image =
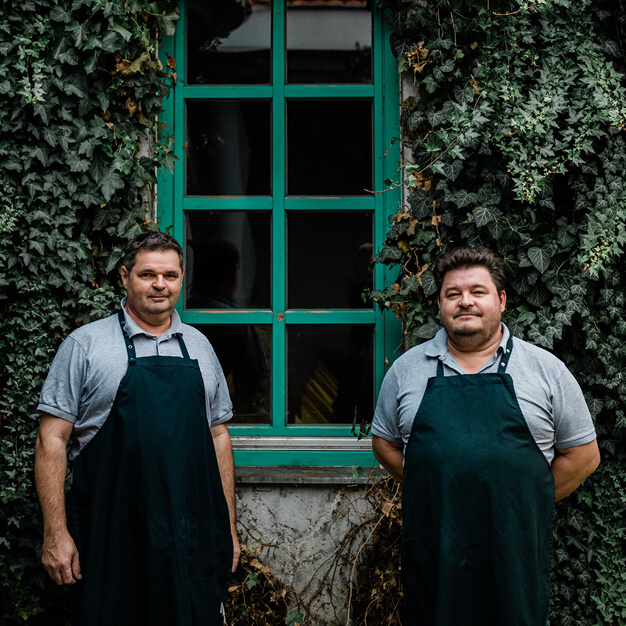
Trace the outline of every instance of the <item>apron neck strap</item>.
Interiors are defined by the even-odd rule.
[[[183,358],[187,361],[191,360],[190,359],[189,353],[183,340],[182,334],[177,334],[177,338],[179,343],[179,345]]]
[[[444,376],[443,365],[441,358],[438,358],[437,365],[437,372],[436,376],[438,377],[442,377]]]
[[[498,369],[499,373],[505,373],[512,352],[513,346],[513,337],[511,334],[508,339],[505,350],[501,358],[499,367]]]
[[[510,335],[504,352],[501,358],[500,363],[498,369],[498,373],[505,373],[511,354],[513,347],[512,335]],[[438,358],[437,365],[437,377],[444,377],[443,363],[441,358]]]
[[[136,360],[136,355],[135,350],[134,343],[132,339],[126,332],[124,327],[125,317],[121,308],[118,313],[118,317],[121,329],[123,334],[125,345],[127,351],[129,363],[134,363]]]

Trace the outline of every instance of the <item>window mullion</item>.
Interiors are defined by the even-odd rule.
[[[272,112],[272,190],[273,204],[272,227],[272,307],[274,312],[272,335],[273,368],[272,377],[272,426],[277,427],[284,427],[286,423],[286,331],[284,320],[286,277],[286,255],[285,208],[284,203],[286,184],[286,170],[285,103],[284,99],[285,85],[285,56],[286,52],[285,39],[285,0],[274,0],[272,7],[272,81],[273,89]]]

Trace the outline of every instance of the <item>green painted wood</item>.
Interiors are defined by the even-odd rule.
[[[178,78],[177,84],[174,89],[174,126],[176,130],[175,134],[174,151],[178,159],[175,163],[174,168],[173,228],[170,234],[184,247],[184,215],[182,209],[181,202],[185,192],[185,154],[184,150],[185,134],[185,104],[183,94],[184,77],[186,76],[185,59],[186,58],[184,28],[177,28],[175,36],[175,56]],[[186,12],[185,1],[181,0],[179,8],[180,13],[179,24],[182,25],[186,24]],[[183,298],[180,298],[176,308],[180,315],[183,309]],[[185,289],[185,278],[183,284],[183,294]]]
[[[348,99],[359,98],[370,98],[374,97],[375,89],[373,85],[336,84],[332,85],[326,84],[320,85],[287,85],[285,88],[285,97],[289,99],[304,98],[316,98],[325,99],[344,98]]]
[[[183,88],[183,95],[186,100],[209,99],[270,99],[273,95],[273,86],[265,85],[186,85]]]
[[[311,196],[304,197],[288,196],[285,200],[285,209],[291,211],[301,210],[310,211],[328,211],[375,210],[376,206],[376,199],[371,195],[360,197],[347,196],[341,197]]]
[[[165,170],[158,170],[157,175],[157,222],[161,231],[172,234],[174,226],[174,182],[173,175]],[[173,101],[175,96],[172,88],[168,99],[164,104],[164,110],[158,121],[165,125],[159,132],[160,141],[164,141],[167,136],[174,134],[174,110]],[[160,60],[165,68],[168,59],[166,54],[175,55],[175,40],[173,36],[163,36],[158,52]]]
[[[377,320],[380,314],[373,310],[287,310],[285,313],[285,322],[291,324],[374,324]]]
[[[273,201],[271,196],[239,196],[235,197],[225,196],[201,197],[191,196],[182,199],[182,211],[220,210],[271,211],[273,208]]]
[[[272,104],[272,192],[274,201],[272,225],[272,273],[274,322],[272,332],[272,426],[283,427],[286,423],[286,396],[287,382],[286,331],[284,319],[284,313],[286,306],[286,221],[284,200],[286,188],[286,126],[284,94],[285,90],[286,52],[285,38],[286,30],[285,20],[286,16],[285,0],[274,0],[272,7],[273,12],[272,35],[272,77],[274,92]]]
[[[358,452],[296,451],[248,451],[234,450],[235,466],[275,466],[279,465],[288,466],[336,466],[349,467],[353,466],[364,467],[379,467],[373,453],[363,452]]]
[[[260,424],[255,425],[251,424],[243,424],[229,423],[229,429],[233,436],[266,437],[272,436],[277,437],[346,437],[353,437],[352,432],[352,424],[295,424],[279,427],[274,427],[270,425]]]
[[[382,57],[385,44],[382,39],[382,16],[380,11],[375,7],[373,14],[372,34],[373,38],[373,74],[374,82],[377,87],[374,95],[373,110],[373,116],[374,194],[376,217],[374,224],[374,250],[378,249],[386,236],[383,220],[383,209],[384,199],[383,194],[384,150],[385,136],[383,123],[384,117],[384,101],[381,87],[383,70]],[[383,375],[385,340],[385,326],[381,314],[377,315],[374,339],[374,361],[375,395],[377,400],[379,389]],[[384,281],[383,270],[379,263],[374,268],[374,289],[380,289]]]
[[[182,322],[189,324],[273,324],[274,315],[272,311],[264,310],[257,310],[253,311],[243,310],[215,310],[187,309],[181,314]]]
[[[392,188],[382,194],[383,206],[381,217],[382,237],[377,241],[382,242],[389,227],[389,218],[395,214],[402,202],[402,192],[399,186],[401,179],[401,162],[400,119],[400,84],[396,60],[388,43],[392,32],[386,19],[381,19],[383,45],[381,45],[382,61],[382,90],[384,106],[384,122],[385,152],[386,156],[384,160],[383,179],[390,179],[393,183]],[[391,311],[386,311],[383,316],[384,332],[384,344],[383,355],[377,359],[377,380],[381,381],[389,365],[402,354],[402,324]],[[397,270],[392,270],[378,263],[381,273],[384,286],[392,284],[397,277]],[[389,17],[387,12],[383,17]]]

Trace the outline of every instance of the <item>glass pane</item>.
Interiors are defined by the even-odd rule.
[[[364,419],[371,420],[374,408],[373,327],[363,325],[355,326],[345,325],[288,325],[287,329],[288,351],[288,424],[314,424],[352,424],[356,413],[357,423]]]
[[[271,4],[270,0],[187,0],[186,84],[269,84],[271,80]]]
[[[288,162],[288,175],[287,186],[289,195],[366,195],[365,189],[372,190],[372,107],[370,99],[348,100],[335,99],[331,101],[325,100],[295,100],[287,102]]]
[[[271,309],[271,216],[269,212],[259,211],[194,211],[186,214],[186,270],[185,281],[187,296],[185,305],[187,309]]]
[[[287,83],[372,83],[372,20],[370,3],[366,0],[353,0],[348,3],[335,0],[288,0],[287,21]]]
[[[271,106],[269,100],[224,100],[218,101],[204,100],[200,101],[187,101],[186,191],[187,195],[271,195]]]
[[[271,400],[270,396],[271,384],[270,374],[271,370],[271,325],[193,325],[208,338],[214,349],[224,372],[233,406],[234,416],[230,423],[270,423]]]
[[[370,267],[373,247],[373,213],[357,211],[345,212],[316,212],[292,211],[287,214],[287,308],[357,309],[372,308],[372,301],[364,302],[362,294],[365,289],[372,288],[372,271]]]

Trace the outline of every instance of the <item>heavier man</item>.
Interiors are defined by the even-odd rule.
[[[443,329],[431,340],[408,351],[393,364],[383,383],[372,427],[374,455],[403,485],[403,527],[402,560],[406,624],[428,626],[545,626],[549,607],[551,550],[554,501],[566,497],[599,465],[599,454],[592,420],[578,384],[564,364],[548,352],[514,337],[500,320],[506,305],[503,268],[497,255],[483,248],[458,248],[442,256],[433,268]]]
[[[225,422],[233,415],[226,382],[212,347],[200,332],[182,323],[175,309],[182,286],[184,259],[180,245],[170,236],[154,232],[141,234],[127,244],[121,275],[127,293],[118,314],[78,328],[61,345],[42,390],[38,409],[43,412],[36,448],[35,478],[44,518],[43,565],[57,584],[78,584],[77,626],[171,626],[175,624],[211,626],[221,623],[220,608],[226,594],[230,574],[237,566],[239,551],[235,525],[234,471],[230,438]],[[67,524],[64,491],[67,443],[73,437],[69,529]]]

